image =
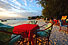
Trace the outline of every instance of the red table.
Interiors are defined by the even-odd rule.
[[[23,38],[24,38],[28,37],[28,41],[32,41],[32,45],[34,45],[33,38],[34,33],[33,32],[37,30],[38,28],[39,30],[39,26],[35,24],[23,24],[21,25],[15,26],[13,30],[13,33],[17,34],[21,34]],[[28,33],[25,33],[26,31]],[[23,31],[24,33],[22,33]]]

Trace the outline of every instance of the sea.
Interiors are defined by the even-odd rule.
[[[27,19],[19,19],[13,20],[12,19],[2,22],[0,19],[0,23],[11,26],[15,26],[23,24],[27,24],[29,20]]]

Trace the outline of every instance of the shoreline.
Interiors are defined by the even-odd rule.
[[[0,20],[0,23],[11,26],[15,26],[23,24],[28,24],[29,22],[30,21],[34,21],[34,20],[40,22],[37,24],[42,25],[46,22],[42,20],[31,19],[33,20],[6,20],[8,21],[6,22],[1,22]]]

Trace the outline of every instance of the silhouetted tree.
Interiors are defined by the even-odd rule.
[[[51,18],[52,17],[56,17],[64,15],[68,15],[68,0],[42,0],[40,1],[39,1],[42,7],[43,7],[42,14],[43,15],[46,17]]]

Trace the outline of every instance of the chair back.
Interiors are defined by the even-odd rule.
[[[63,26],[63,21],[61,20],[59,20],[60,26]]]

